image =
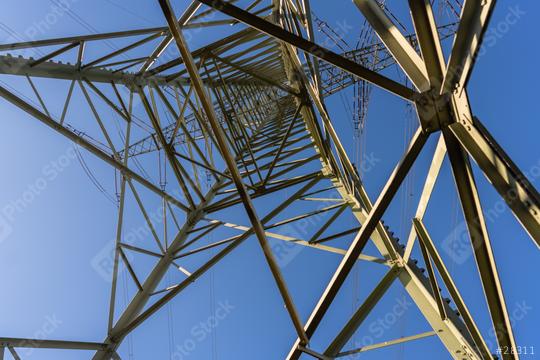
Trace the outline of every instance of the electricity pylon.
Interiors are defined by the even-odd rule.
[[[107,330],[102,343],[0,338],[0,350],[6,348],[16,357],[18,347],[30,347],[95,350],[94,359],[119,358],[117,350],[127,336],[247,239],[256,237],[297,335],[284,359],[298,359],[304,354],[327,360],[370,349],[342,350],[393,283],[400,282],[434,331],[392,341],[398,343],[436,335],[454,359],[493,359],[493,355],[443,261],[422,219],[444,159],[448,154],[492,324],[499,348],[516,349],[515,343],[470,160],[474,160],[538,247],[540,243],[540,196],[472,111],[468,101],[467,86],[495,1],[465,0],[449,60],[445,61],[430,0],[409,0],[418,49],[398,29],[376,0],[353,0],[356,6],[373,28],[387,51],[409,79],[412,88],[363,66],[356,56],[341,55],[315,43],[309,0],[256,1],[245,9],[221,0],[194,0],[178,18],[168,0],[158,0],[167,25],[162,27],[0,45],[0,51],[30,51],[34,56],[1,56],[0,73],[26,77],[35,95],[33,101],[7,86],[0,86],[1,97],[112,166],[118,174],[118,225],[111,266],[112,287]],[[416,105],[419,126],[408,148],[376,199],[371,199],[338,136],[322,96],[348,84],[351,78],[359,78]],[[307,321],[301,320],[268,238],[339,254],[342,259]],[[323,350],[310,346],[310,341],[357,261],[375,262],[386,268],[386,274],[342,328]],[[439,137],[407,241],[402,247],[381,219],[430,136]],[[61,115],[52,114],[33,80],[38,77],[70,82]],[[124,240],[123,220],[131,198],[150,228],[149,242],[135,245]],[[190,49],[184,33],[192,28],[210,32],[213,26],[243,23],[243,29],[198,49]],[[97,131],[82,130],[67,121],[70,105],[77,94],[87,104],[86,115],[94,119]],[[125,309],[116,309],[118,273],[122,267],[138,289]],[[334,213],[313,234],[288,233],[287,225],[328,211]],[[103,47],[113,38],[139,39],[94,59],[87,59],[84,48],[99,44]],[[132,251],[154,259],[154,266],[143,279],[129,255]],[[151,196],[161,201],[164,219],[159,230],[149,214],[148,203]],[[220,220],[216,214],[232,208],[247,215],[246,222],[238,224]],[[343,216],[352,216],[358,224],[330,234],[326,231]],[[183,281],[160,288],[170,269],[185,274]],[[187,258],[206,253],[207,259],[192,270],[180,265]],[[263,213],[254,202],[270,197],[281,200]],[[209,235],[225,228],[236,234],[210,243]],[[151,53],[130,58],[130,51],[156,43]],[[411,257],[414,246],[420,248],[427,273]],[[105,110],[120,118],[120,134],[113,133],[110,119]],[[333,245],[332,241],[354,234],[346,250]],[[371,239],[381,257],[368,256],[362,252]],[[343,82],[335,83],[336,74],[321,78],[321,69],[345,74]],[[331,205],[320,207],[316,194],[335,200]],[[57,59],[73,51],[74,63],[61,63]],[[205,16],[218,12],[227,16],[222,20],[205,20]],[[509,351],[500,355],[505,359],[518,359],[518,353]],[[444,300],[445,293],[452,299],[455,309]],[[172,181],[160,179],[166,169]],[[40,49],[52,47],[56,50],[44,54]],[[297,204],[302,202],[302,213],[298,214]],[[376,343],[371,349],[389,345]]]

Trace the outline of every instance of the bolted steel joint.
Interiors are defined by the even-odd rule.
[[[415,94],[414,101],[416,107],[420,125],[425,132],[429,133],[437,131],[441,129],[441,126],[444,126],[449,123],[450,115],[449,108],[450,110],[451,95],[446,93],[441,95],[435,89],[431,89],[428,91]]]

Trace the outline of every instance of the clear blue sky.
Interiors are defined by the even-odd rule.
[[[8,210],[8,233],[0,242],[0,336],[94,341],[105,339],[110,284],[91,263],[114,238],[117,208],[92,186],[74,155],[71,143],[0,98],[0,161],[4,174],[0,180],[0,205],[4,219]],[[212,359],[213,347],[217,350],[217,359],[279,359],[287,353],[295,334],[255,238],[247,241],[132,334],[119,350],[123,359],[166,359],[173,353],[173,359]],[[536,44],[539,4],[534,1],[499,0],[488,33],[490,41],[478,62],[470,82],[469,93],[473,110],[522,170],[528,173],[540,164],[540,152],[537,139],[540,128],[536,85],[540,79],[537,66],[540,50]],[[157,1],[97,0],[93,1],[67,0],[72,16],[62,13],[43,27],[44,14],[50,14],[52,2],[32,0],[18,1],[6,0],[0,18],[0,43],[17,42],[14,32],[23,40],[50,38],[164,25]],[[539,353],[540,293],[536,283],[539,251],[507,208],[503,207],[488,225],[508,307],[513,319],[517,346],[533,346]],[[375,88],[369,110],[364,153],[375,161],[364,181],[373,199],[401,154],[416,122],[409,116],[403,102]],[[307,318],[339,261],[338,255],[302,248],[283,264],[283,271],[303,319]],[[377,342],[430,330],[400,285],[396,283],[360,329],[354,340],[360,342],[367,335]],[[326,321],[313,338],[313,348],[322,350],[358,304],[369,292],[384,272],[377,264],[360,264],[351,274]],[[436,242],[440,244],[463,222],[449,168],[446,162],[429,209],[436,215],[426,218],[426,224]],[[441,251],[448,266],[492,349],[496,347],[490,334],[485,304],[473,257],[456,259]],[[428,144],[417,166],[385,217],[402,239],[406,237],[425,175],[428,156],[435,146],[435,137]],[[438,338],[429,338],[364,354],[365,359],[444,359],[449,358]],[[364,21],[349,0],[332,1],[312,0],[314,13],[334,27],[344,22],[354,26]],[[351,119],[342,102],[351,100],[351,91],[328,98],[327,105],[346,146],[354,155]],[[87,359],[91,353],[80,351],[19,350],[22,359]],[[54,113],[59,113],[68,84],[36,80]],[[88,153],[83,152],[86,162],[110,193],[114,192],[114,173],[110,168]],[[477,180],[485,209],[499,209],[500,198],[478,170]],[[389,328],[379,332],[378,323],[396,305],[407,310]],[[411,32],[410,20],[400,1],[388,0],[387,4]],[[200,331],[204,322],[221,306],[226,314],[211,331]],[[68,114],[68,121],[81,124],[92,120],[86,107]],[[216,37],[215,30],[212,36],[200,31],[190,42],[192,50]],[[1,79],[29,95],[28,84],[0,75]],[[119,305],[135,288],[128,278],[126,291],[119,290]],[[235,208],[233,213],[219,215],[231,220],[243,219],[243,209]],[[144,220],[134,214],[127,221],[127,228],[137,228]],[[188,1],[173,1],[178,14]],[[353,30],[346,38],[353,44],[358,33]],[[508,14],[518,14],[517,21],[508,22]],[[531,180],[538,189],[540,180],[530,175]],[[93,28],[81,24],[73,14],[77,15]],[[117,47],[125,44],[119,40],[113,42]],[[151,266],[140,259],[141,266]],[[177,273],[170,280],[181,279]],[[388,75],[397,76],[393,68]]]

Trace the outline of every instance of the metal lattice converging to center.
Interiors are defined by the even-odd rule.
[[[118,206],[118,224],[109,272],[112,282],[107,328],[102,342],[0,337],[0,359],[7,350],[18,360],[18,349],[28,347],[95,351],[93,359],[120,359],[119,348],[128,336],[249,238],[257,240],[296,335],[284,360],[304,358],[335,359],[430,336],[438,338],[453,359],[492,359],[496,358],[456,285],[423,219],[444,160],[448,157],[498,348],[515,349],[516,345],[473,172],[472,158],[536,245],[540,245],[540,195],[472,111],[466,89],[495,1],[454,1],[408,0],[415,32],[406,34],[396,18],[380,0],[353,0],[365,22],[359,42],[354,48],[317,15],[309,0],[256,0],[241,7],[236,1],[194,0],[178,16],[169,0],[155,0],[166,21],[165,26],[0,45],[0,74],[28,81],[33,93],[32,99],[2,81],[0,94],[4,100],[46,125],[115,169],[116,197],[102,187],[78,151],[78,157],[97,187]],[[324,101],[329,96],[354,87],[354,130],[360,133],[364,127],[372,86],[384,90],[416,108],[418,126],[404,154],[375,199],[369,197],[363,182],[364,175],[351,160]],[[428,332],[348,350],[344,349],[392,284],[401,284],[431,328]],[[306,320],[301,316],[271,241],[340,255],[339,264]],[[313,339],[357,262],[370,262],[385,269],[385,275],[324,347],[313,346]],[[414,217],[406,220],[410,228],[407,239],[398,239],[382,219],[430,137],[438,137]],[[51,110],[39,88],[38,79],[69,84],[58,115]],[[144,242],[132,242],[126,236],[124,219],[135,210],[144,218],[148,231]],[[122,309],[118,306],[119,273],[124,271],[137,290]],[[200,48],[190,48],[189,31],[216,33],[218,38]],[[326,216],[311,232],[290,232],[291,224],[318,216]],[[150,259],[151,269],[142,275],[132,254]],[[93,122],[78,123],[70,118],[73,106]],[[394,66],[404,75],[404,81],[393,80],[383,72]],[[434,6],[444,6],[450,15],[440,24]],[[162,222],[158,228],[150,207],[159,203]],[[453,39],[447,61],[441,41]],[[519,359],[517,352],[501,353],[503,359]],[[365,253],[368,243],[377,249],[378,257]],[[317,31],[333,44],[316,42]],[[171,270],[183,278],[167,283]],[[225,26],[232,30],[222,37],[216,29]],[[113,38],[127,44],[120,48],[110,45]],[[86,55],[93,45],[101,53]],[[71,62],[59,61],[69,54],[74,56]],[[249,358],[232,353],[229,358]],[[223,217],[234,210],[235,218]]]

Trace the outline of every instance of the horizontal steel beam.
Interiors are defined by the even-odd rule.
[[[184,85],[189,84],[189,80],[182,78],[178,78],[169,84],[164,76],[142,77],[130,73],[110,70],[99,68],[93,68],[81,69],[75,64],[45,61],[35,65],[35,60],[31,58],[15,57],[8,55],[5,56],[0,56],[0,74],[25,76],[69,80],[77,80],[83,78],[91,82],[104,83],[110,83],[111,81],[131,87],[136,85],[141,86],[145,86],[149,84],[170,85],[175,83]]]
[[[16,338],[0,337],[0,346],[19,348],[37,348],[56,349],[79,350],[100,350],[105,348],[107,344],[92,342],[73,341],[57,340],[31,339],[25,338]]]
[[[73,64],[49,61],[42,62],[35,66],[36,61],[32,58],[16,57],[10,55],[0,56],[0,74],[25,76],[67,80],[76,80],[83,79],[97,83],[109,83],[113,82],[124,85],[129,88],[137,86],[143,87],[151,85],[190,85],[189,79],[181,77],[177,77],[172,80],[165,76],[154,75],[152,76],[142,76],[128,72],[122,71],[109,70],[105,68],[93,67],[80,69],[77,64]],[[242,85],[252,84],[254,82],[262,83],[263,82],[255,78],[251,81],[245,80],[235,80],[230,82]],[[207,83],[206,79],[202,80]]]
[[[403,343],[428,337],[435,336],[437,332],[433,331],[428,331],[419,334],[408,336],[402,337],[397,339],[385,341],[380,343],[369,345],[356,349],[344,352],[337,354],[336,358],[339,358],[347,356],[354,355],[359,353],[377,349]]]
[[[62,45],[75,42],[85,42],[110,39],[143,35],[168,31],[168,27],[165,26],[161,27],[156,27],[130,30],[97,34],[81,35],[49,39],[22,42],[5,44],[0,44],[0,51],[9,51],[48,46]],[[200,28],[202,24],[195,23],[190,24],[183,24],[182,29]]]
[[[149,28],[105,33],[86,35],[82,35],[50,39],[4,44],[0,44],[0,51],[5,51],[16,50],[39,47],[59,45],[76,42],[87,41],[91,41],[124,37],[142,35],[166,31],[168,27],[155,27]]]
[[[414,96],[415,91],[391,79],[386,77],[336,53],[290,32],[272,23],[250,13],[240,8],[220,0],[197,0],[246,24],[247,25],[273,37],[277,39],[285,42],[356,76],[393,93],[405,99],[412,100]]]

